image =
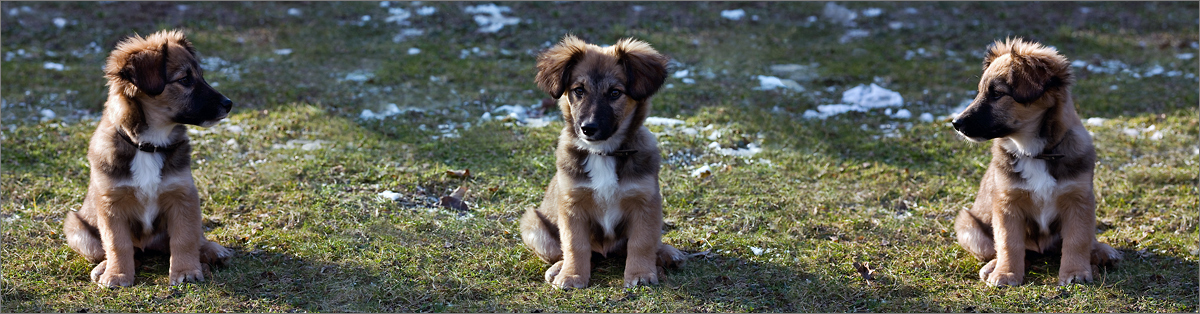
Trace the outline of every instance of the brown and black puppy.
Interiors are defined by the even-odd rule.
[[[993,157],[981,183],[974,206],[959,213],[955,226],[959,244],[978,259],[988,263],[979,271],[980,279],[992,286],[1019,285],[1023,283],[1026,250],[1061,253],[1059,285],[1093,281],[1093,265],[1114,263],[1121,258],[1120,252],[1096,240],[1095,201],[1093,193],[1093,171],[1096,155],[1091,137],[1080,121],[1069,89],[1072,79],[1068,61],[1054,49],[1017,38],[995,43],[989,48],[983,64],[984,70],[974,102],[953,120],[952,125],[960,134],[974,142],[995,139],[991,150]]]
[[[587,287],[590,277],[592,252],[625,254],[626,258],[624,281],[626,287],[658,283],[658,266],[674,266],[687,258],[681,251],[661,242],[662,224],[662,201],[658,181],[661,157],[655,138],[643,124],[650,110],[649,99],[665,81],[667,59],[644,42],[631,39],[620,40],[614,45],[602,48],[567,34],[560,43],[538,56],[536,82],[540,88],[557,99],[565,124],[557,143],[556,158],[556,173],[548,187],[540,207],[528,209],[521,220],[521,238],[541,259],[554,265],[545,272],[545,280],[555,287],[565,289]]]
[[[173,285],[188,281],[202,281],[207,264],[225,262],[232,253],[224,247],[204,239],[200,200],[192,178],[190,166],[190,146],[185,124],[209,127],[226,118],[233,103],[206,83],[193,48],[180,31],[161,31],[145,38],[135,35],[119,43],[108,59],[105,69],[109,92],[102,118],[89,144],[90,179],[88,191],[80,211],[68,213],[63,225],[69,246],[97,265],[91,272],[91,280],[104,287],[131,286],[135,277],[135,248],[170,252],[169,281]]]

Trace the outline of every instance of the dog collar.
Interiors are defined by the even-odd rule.
[[[1071,133],[1071,131],[1067,131],[1059,141],[1049,148],[1044,150],[1043,152],[1037,155],[1032,157],[1032,158],[1050,161],[1053,161],[1064,157],[1064,154],[1051,154],[1050,152],[1057,148]]]
[[[603,156],[620,157],[628,157],[639,152],[636,150],[616,150],[618,151],[607,152],[595,153],[595,154]]]
[[[122,130],[118,128],[117,133],[123,140],[132,145],[136,147],[139,151],[154,153],[163,152],[163,153],[172,151],[178,148],[183,142],[183,141],[172,144],[165,146],[159,146],[151,144],[146,142],[136,143]]]

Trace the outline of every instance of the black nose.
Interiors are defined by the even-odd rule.
[[[231,110],[233,104],[231,100],[227,98],[226,98],[221,101],[221,103],[222,107],[227,111]]]
[[[581,125],[580,129],[583,133],[586,136],[590,137],[594,135],[598,132],[599,129],[597,124],[595,123],[589,123]]]
[[[963,124],[961,120],[956,118],[957,119],[952,120],[952,125],[955,130],[961,130]]]

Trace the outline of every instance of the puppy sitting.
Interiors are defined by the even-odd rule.
[[[587,287],[590,277],[592,252],[603,254],[626,253],[624,281],[626,287],[658,283],[658,266],[673,266],[685,260],[685,254],[661,241],[662,225],[662,201],[658,181],[661,158],[655,138],[643,124],[651,107],[648,98],[658,90],[665,80],[667,59],[644,42],[626,38],[605,49],[568,35],[561,42],[538,56],[536,82],[540,88],[557,99],[565,124],[557,143],[556,158],[556,173],[548,187],[540,207],[527,210],[520,222],[522,239],[542,260],[554,264],[545,272],[545,280],[555,287],[565,289]]]
[[[173,285],[189,281],[202,281],[208,263],[223,263],[231,254],[229,250],[204,238],[200,202],[190,170],[190,145],[185,124],[207,127],[216,124],[230,113],[232,102],[207,84],[203,78],[193,47],[180,31],[161,31],[145,38],[135,35],[119,43],[108,59],[105,69],[109,92],[102,118],[89,144],[88,157],[91,173],[88,191],[80,211],[68,213],[63,225],[69,246],[93,263],[99,263],[91,272],[91,279],[102,287],[131,286],[135,277],[134,248],[156,250],[170,253],[169,281]]]
[[[1093,281],[1093,264],[1112,264],[1121,258],[1121,253],[1096,239],[1093,170],[1096,156],[1091,137],[1080,121],[1069,89],[1072,79],[1068,61],[1055,50],[1036,44],[1018,39],[993,43],[983,63],[984,70],[975,101],[951,123],[966,138],[978,142],[995,139],[991,150],[993,157],[981,183],[974,206],[959,213],[955,225],[958,243],[978,259],[988,262],[979,272],[980,278],[992,286],[1019,285],[1023,283],[1026,249],[1038,252],[1061,252],[1059,285]]]

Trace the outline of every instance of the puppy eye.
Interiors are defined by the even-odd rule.
[[[613,90],[609,92],[607,96],[611,99],[616,99],[620,97],[621,96],[621,92],[618,90]]]
[[[1000,92],[992,91],[994,92],[990,92],[988,96],[990,100],[997,101],[995,100],[999,100],[1005,96],[1006,95]]]
[[[175,81],[176,82],[182,85],[186,86],[190,86],[194,83],[192,77],[191,72],[189,71],[186,76]]]
[[[581,87],[578,87],[572,90],[578,96],[580,96],[584,94],[585,90]]]

